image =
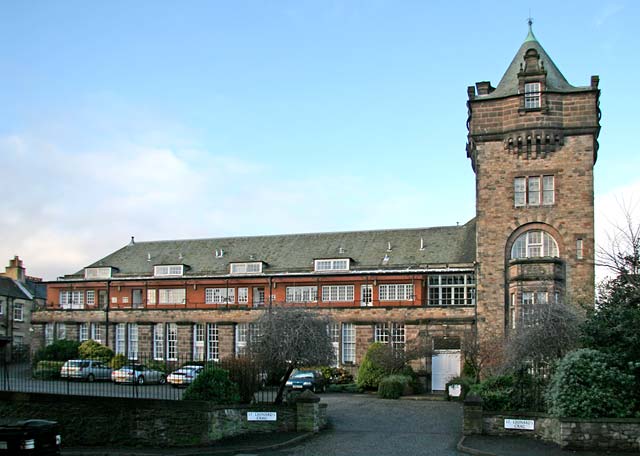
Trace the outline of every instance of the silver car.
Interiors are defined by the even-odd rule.
[[[152,369],[140,364],[129,364],[113,372],[111,376],[111,380],[116,383],[133,383],[140,384],[151,383],[166,384],[166,376],[163,372]]]
[[[64,379],[77,379],[92,382],[96,380],[111,380],[112,369],[102,361],[78,359],[79,360],[70,360],[66,361],[61,369],[60,377]]]
[[[167,378],[168,383],[175,387],[179,387],[181,386],[186,387],[191,384],[202,370],[204,369],[203,366],[192,365],[184,366],[170,374]]]

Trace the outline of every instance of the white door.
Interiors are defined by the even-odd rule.
[[[452,378],[460,375],[460,367],[461,355],[459,351],[447,352],[437,353],[432,355],[432,391],[445,391],[446,383]]]

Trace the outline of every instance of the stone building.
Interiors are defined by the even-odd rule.
[[[477,334],[481,342],[502,340],[510,329],[527,324],[531,309],[554,300],[570,303],[594,301],[593,174],[599,128],[598,77],[592,77],[589,87],[571,86],[530,31],[496,88],[483,81],[468,89],[468,155],[476,175],[476,218],[461,226],[391,230],[142,242],[134,241],[93,264],[48,284],[47,309],[34,315],[35,340],[44,345],[60,337],[97,340],[134,359],[146,352],[157,359],[172,360],[183,356],[193,360],[220,359],[241,354],[252,335],[252,322],[267,309],[277,306],[303,306],[331,316],[334,322],[329,328],[336,350],[336,364],[356,369],[371,342],[377,341],[402,347],[418,340],[423,341],[426,355],[421,368],[430,374],[432,389],[441,390],[448,378],[461,372],[463,340]]]
[[[26,276],[22,261],[16,255],[9,263],[4,273],[0,273],[0,336],[5,337],[8,342],[7,358],[18,357],[30,346],[32,333],[31,318],[33,310],[38,306],[44,306],[46,298],[46,286],[40,278]]]

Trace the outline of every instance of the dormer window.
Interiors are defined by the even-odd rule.
[[[525,109],[539,109],[541,106],[541,86],[540,82],[533,82],[529,83],[524,83],[524,103]]]
[[[320,260],[314,260],[314,269],[316,272],[339,271],[348,271],[350,267],[350,259],[324,259]]]
[[[182,276],[184,272],[184,265],[155,265],[154,268],[154,276],[160,277],[165,276]]]
[[[112,277],[112,267],[96,267],[94,268],[85,268],[84,275],[85,279],[107,279]]]
[[[242,263],[230,263],[230,274],[243,274],[262,273],[262,269],[263,263],[261,262],[246,262]]]

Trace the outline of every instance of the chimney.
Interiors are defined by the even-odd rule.
[[[13,279],[17,281],[24,282],[25,280],[25,269],[22,265],[22,262],[16,254],[13,259],[10,260],[10,264],[5,269],[5,276]]]

